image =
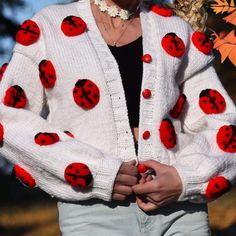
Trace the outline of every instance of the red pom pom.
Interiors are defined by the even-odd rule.
[[[4,143],[3,142],[4,136],[4,128],[2,124],[0,122],[0,144]]]
[[[174,118],[178,118],[180,115],[184,107],[185,101],[186,103],[186,98],[185,94],[181,94],[178,99],[174,107],[170,112],[170,115]]]
[[[175,57],[179,58],[183,56],[185,52],[185,45],[181,38],[180,38],[174,33],[167,33],[163,38],[161,42],[163,49],[170,55],[174,57]]]
[[[27,98],[25,93],[23,89],[19,86],[18,85],[14,85],[7,89],[6,94],[5,92],[4,102],[3,100],[4,105],[11,107],[18,108],[25,108],[27,102]]]
[[[66,167],[64,175],[66,181],[73,187],[81,188],[82,189],[88,187],[88,186],[92,181],[92,175],[90,170],[87,165],[86,165],[82,163],[72,163]]]
[[[17,31],[16,38],[16,42],[17,42],[25,46],[28,46],[36,42],[38,39],[40,35],[40,30],[36,22],[33,21],[28,19],[29,20],[25,20],[20,27],[21,28]]]
[[[152,94],[150,89],[145,89],[142,91],[142,95],[145,99],[149,99],[150,98]]]
[[[84,22],[82,18],[75,16],[68,16],[62,21],[61,28],[62,32],[67,36],[71,37],[80,35],[86,31],[87,27],[86,23]]]
[[[212,178],[209,182],[207,186],[206,193],[206,195],[205,193],[207,199],[215,199],[221,196],[227,192],[231,190],[232,186],[231,182],[228,180],[223,176],[217,176],[219,177]]]
[[[146,140],[150,137],[150,131],[145,131],[143,134],[143,139]]]
[[[197,31],[192,34],[192,41],[195,47],[201,52],[207,55],[209,55],[212,51],[213,46],[211,41],[210,41],[204,33]]]
[[[73,95],[75,103],[84,109],[90,109],[94,107],[98,104],[100,97],[100,93],[99,89],[96,84],[91,81],[91,80],[84,79],[82,80],[78,80],[73,90]]]
[[[152,60],[152,56],[149,54],[145,54],[145,56],[144,54],[142,58],[143,62],[148,63],[150,63]]]
[[[35,179],[25,170],[18,165],[15,165],[13,169],[13,173],[17,179],[18,179],[26,186],[30,188],[34,188],[36,185]]]
[[[51,61],[47,60],[42,60],[39,65],[39,75],[42,85],[46,88],[53,88],[55,84],[57,78],[56,76],[56,72],[54,67]]]
[[[5,71],[6,71],[8,64],[9,63],[4,63],[0,69],[0,81],[1,81]]]
[[[220,149],[226,152],[235,153],[236,151],[236,126],[232,125],[225,125],[221,127],[218,132],[216,138],[217,143]]]
[[[41,146],[51,145],[56,143],[60,141],[60,139],[58,135],[59,134],[53,133],[49,133],[45,132],[43,133],[41,132],[36,135],[35,136],[35,143]]]
[[[73,134],[72,133],[68,131],[64,131],[64,133],[65,133],[69,136],[73,138],[75,138]]]
[[[139,173],[145,173],[147,171],[147,167],[143,164],[138,164],[137,168]]]
[[[172,10],[167,8],[163,6],[157,5],[151,5],[150,10],[155,13],[161,16],[168,17],[172,16],[173,14]]]
[[[206,89],[201,92],[199,98],[199,106],[201,107],[202,111],[206,113],[207,114],[216,114],[221,113],[225,110],[226,106],[226,103],[224,97],[217,91],[213,89]]]
[[[159,130],[160,134],[160,138],[162,142],[165,146],[167,149],[171,149],[171,148],[175,147],[176,143],[176,135],[174,127],[172,123],[169,119],[164,119],[161,123]]]

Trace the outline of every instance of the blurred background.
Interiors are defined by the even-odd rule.
[[[0,196],[0,236],[59,236],[58,219],[56,205],[56,200],[52,198],[45,193],[38,189],[28,190],[11,175],[12,170],[12,166],[0,156],[0,185],[1,189]],[[0,66],[10,60],[12,48],[15,42],[14,36],[20,24],[26,19],[30,18],[35,12],[48,5],[56,3],[61,4],[73,2],[69,0],[39,0],[35,1],[29,0],[0,0]],[[213,236],[236,236],[236,189],[234,186],[233,190],[209,205],[209,213],[212,232]],[[228,59],[221,65],[219,52],[215,51],[214,53],[216,57],[214,63],[217,72],[222,82],[232,99],[236,102],[236,72],[235,67]],[[229,31],[231,26],[226,24],[220,16],[216,16],[209,8],[209,16],[207,24],[208,29],[213,29],[217,32],[225,31]]]

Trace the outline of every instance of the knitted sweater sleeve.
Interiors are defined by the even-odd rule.
[[[55,127],[40,116],[45,102],[45,91],[39,79],[38,62],[38,58],[43,58],[43,46],[42,37],[40,36],[39,40],[35,43],[29,46],[15,45],[11,59],[3,76],[0,86],[0,120],[1,124],[0,129],[2,144],[0,148],[0,154],[13,164],[16,176],[31,187],[37,186],[51,195],[63,200],[76,201],[92,198],[98,198],[109,201],[112,193],[114,180],[119,169],[122,161],[115,156],[103,152],[99,149],[70,137],[61,130]],[[75,182],[80,180],[90,185],[82,189],[76,186],[70,184],[69,177]],[[79,177],[78,171],[83,172],[83,168],[79,171],[79,167],[76,163],[81,163],[87,165],[91,174],[85,168],[84,177]],[[68,177],[67,182],[65,176],[66,168]],[[47,140],[49,145],[43,145]],[[73,165],[68,168],[71,163]]]
[[[193,202],[209,202],[219,197],[230,190],[236,179],[236,128],[235,124],[236,120],[236,109],[233,102],[222,85],[211,63],[213,58],[212,55],[206,55],[197,48],[190,38],[190,47],[187,61],[183,75],[183,79],[180,83],[180,88],[187,98],[187,106],[183,115],[182,139],[188,139],[188,144],[185,144],[176,154],[176,162],[173,166],[177,169],[183,184],[183,191],[178,200],[189,200]]]

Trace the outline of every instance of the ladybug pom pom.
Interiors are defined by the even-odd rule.
[[[100,94],[99,89],[96,84],[91,81],[91,80],[84,79],[82,80],[78,80],[73,90],[73,95],[75,103],[84,109],[90,109],[94,107],[98,104],[100,98]]]
[[[24,91],[20,86],[16,85],[14,85],[7,89],[6,94],[5,92],[4,102],[3,100],[4,105],[11,107],[18,108],[25,108],[27,101],[26,95]]]
[[[199,105],[203,111],[204,112],[207,114],[214,114],[221,113],[225,110],[226,106],[226,103],[224,97],[217,91],[213,89],[206,89],[201,92],[199,98]]]
[[[56,80],[56,72],[53,65],[51,61],[47,60],[42,60],[39,65],[39,75],[42,85],[46,88],[53,88],[55,84]]]
[[[215,199],[221,196],[227,192],[231,190],[232,186],[231,182],[228,180],[223,176],[217,176],[219,177],[212,178],[209,182],[206,189],[206,198],[210,200],[211,199]]]
[[[152,5],[150,8],[151,11],[161,16],[168,17],[172,16],[173,14],[172,10],[167,8],[163,6],[157,5]]]
[[[88,187],[88,186],[92,181],[93,178],[89,168],[88,167],[88,166],[82,163],[72,163],[66,167],[64,174],[65,180],[73,187],[81,188],[82,189]]]
[[[174,57],[175,57],[179,58],[183,56],[185,52],[185,45],[181,38],[179,38],[176,34],[172,32],[165,35],[162,39],[161,43],[163,48],[167,53],[168,54]]]
[[[218,132],[216,138],[217,143],[220,149],[226,152],[233,153],[235,153],[236,151],[236,126],[232,125],[225,125],[221,127]]]
[[[169,119],[164,119],[161,123],[159,130],[160,134],[160,138],[162,142],[165,146],[167,149],[171,149],[171,148],[175,147],[176,143],[176,135],[174,127],[172,123]]]
[[[15,165],[13,169],[13,176],[14,176],[18,179],[26,186],[30,188],[34,188],[36,185],[35,179],[25,170],[18,165]]]
[[[0,69],[0,81],[1,81],[5,71],[6,71],[8,64],[9,63],[5,63],[5,65],[4,63]]]
[[[174,118],[178,118],[180,115],[184,107],[185,101],[186,103],[186,98],[185,94],[181,94],[178,99],[174,107],[170,112],[170,115]]]
[[[68,16],[62,21],[61,28],[62,32],[67,36],[71,37],[80,35],[80,34],[84,33],[87,28],[87,26],[85,22],[84,22],[82,18],[75,16]]]
[[[28,46],[36,42],[38,39],[40,35],[40,30],[36,22],[33,21],[28,19],[29,20],[25,20],[20,27],[21,28],[17,31],[16,38],[16,42],[17,42],[25,46]]]
[[[211,53],[213,46],[211,42],[204,33],[200,32],[196,31],[198,32],[194,32],[192,36],[192,41],[195,47],[201,52],[207,55],[209,55]]]
[[[43,133],[41,132],[36,135],[35,136],[35,143],[41,146],[51,145],[56,143],[60,141],[60,140],[59,136],[55,133],[46,133],[48,132]]]

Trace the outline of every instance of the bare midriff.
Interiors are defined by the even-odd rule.
[[[137,142],[138,140],[138,136],[139,128],[137,127],[131,127],[132,133],[133,133],[134,141]]]

